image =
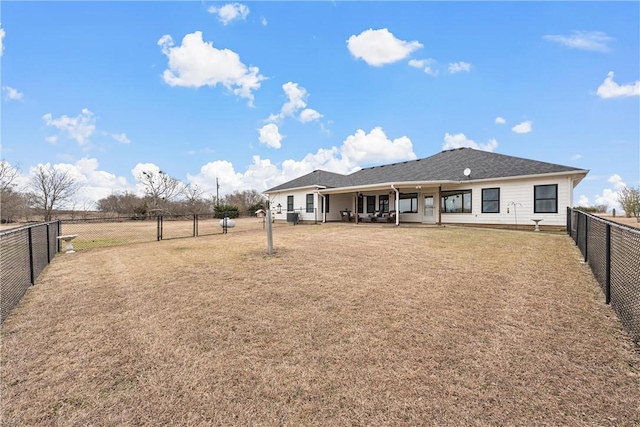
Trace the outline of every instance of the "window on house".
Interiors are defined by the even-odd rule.
[[[306,197],[306,212],[309,213],[313,213],[314,211],[314,195],[312,194],[307,194]]]
[[[380,195],[379,198],[379,211],[384,213],[388,213],[389,211],[389,196],[387,195]]]
[[[357,201],[357,212],[359,213],[363,213],[363,196],[361,195],[359,195]]]
[[[376,199],[375,196],[366,196],[367,200],[367,213],[374,213],[375,211],[375,203]]]
[[[482,213],[500,213],[500,188],[486,188],[482,190]]]
[[[399,197],[399,207],[400,213],[418,213],[418,200],[417,193],[401,193]]]
[[[294,197],[293,195],[289,195],[288,197],[287,195],[287,212],[292,212],[294,209]]]
[[[471,190],[457,190],[453,191],[445,191],[441,193],[441,213],[472,213],[472,208],[471,197],[472,193]]]
[[[558,213],[558,202],[557,197],[558,193],[557,184],[550,185],[538,185],[534,186],[534,213]]]

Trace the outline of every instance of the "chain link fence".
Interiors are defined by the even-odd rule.
[[[4,321],[11,311],[19,302],[30,286],[34,285],[38,276],[51,261],[58,250],[59,243],[57,238],[60,234],[60,221],[51,221],[8,230],[0,232],[0,322]]]
[[[229,220],[226,230],[222,227],[222,220],[214,214],[188,214],[184,215],[161,215],[139,219],[135,219],[128,217],[118,217],[62,220],[62,235],[75,234],[79,235],[73,241],[74,250],[78,251],[97,248],[174,239],[217,235],[262,230],[266,230],[266,217],[247,217],[233,218],[233,228]],[[272,226],[282,226],[282,224],[276,223]]]
[[[606,304],[611,304],[625,328],[635,342],[640,343],[640,230],[615,223],[581,211],[568,208],[567,229],[588,264],[605,295]]]

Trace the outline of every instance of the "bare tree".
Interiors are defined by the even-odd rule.
[[[201,213],[207,209],[207,203],[204,199],[204,190],[203,190],[195,184],[187,184],[182,188],[182,193],[185,198],[185,202],[187,210],[191,213]]]
[[[30,180],[30,187],[32,191],[32,199],[34,206],[43,211],[45,221],[51,220],[52,216],[52,212],[59,204],[69,200],[77,193],[81,186],[67,171],[60,170],[50,166],[38,165],[35,173]]]
[[[13,189],[15,186],[15,181],[18,176],[20,171],[18,166],[13,166],[4,159],[0,161],[0,192],[4,193],[7,190]]]
[[[624,210],[627,217],[635,216],[640,222],[640,187],[636,188],[624,186],[619,192],[618,195],[618,201]]]
[[[138,178],[141,183],[145,186],[145,190],[146,196],[151,200],[151,209],[157,209],[161,207],[167,202],[173,201],[176,198],[182,193],[183,185],[181,181],[168,175],[161,170],[157,173],[150,171],[143,171]]]
[[[229,205],[236,206],[240,212],[250,214],[257,209],[264,208],[266,200],[264,196],[255,189],[240,191],[237,190],[232,193],[227,195],[224,199],[224,204]]]
[[[24,217],[28,209],[27,198],[16,189],[16,180],[20,174],[19,167],[10,165],[10,163],[3,159],[0,163],[0,217],[2,222],[13,222],[20,217]]]
[[[2,191],[0,202],[1,206],[0,211],[0,219],[2,223],[11,223],[28,217],[29,211],[29,205],[27,196],[10,188],[9,189]]]

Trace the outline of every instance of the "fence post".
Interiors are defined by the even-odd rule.
[[[567,221],[566,219],[567,225],[567,232],[570,237],[572,233],[571,230],[572,223],[571,225],[571,219],[572,209],[569,207],[567,207]]]
[[[49,222],[47,225],[46,223],[46,235],[47,255],[47,263],[50,263],[51,261],[51,257],[50,238],[50,231],[49,229],[51,225]]]
[[[61,232],[61,226],[62,224],[60,218],[57,222],[57,234],[56,238],[62,235]],[[61,252],[62,250],[62,244],[61,239],[56,239],[57,241],[57,252]]]
[[[587,214],[583,214],[584,222],[585,220],[584,233],[584,262],[588,262],[588,238],[589,218],[585,215]]]
[[[194,213],[193,216],[193,237],[196,237],[197,235],[197,214]]]
[[[610,304],[611,296],[611,226],[608,222],[606,225],[605,244],[605,273],[606,271],[605,280],[605,300],[606,304]]]
[[[162,215],[158,215],[160,216],[157,216],[157,241],[161,241],[162,239]]]
[[[36,284],[35,283],[34,259],[33,252],[33,244],[32,231],[33,227],[29,227],[28,230],[28,240],[29,254],[30,276],[30,280],[32,285]]]
[[[574,236],[573,237],[576,244],[579,248],[579,241],[581,233],[581,219],[582,219],[580,214],[579,211],[576,211],[575,222],[576,220],[576,235]]]

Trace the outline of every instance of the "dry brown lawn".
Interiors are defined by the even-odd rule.
[[[610,214],[601,214],[597,215],[605,219],[611,221],[631,227],[640,228],[640,222],[634,217],[630,217],[628,218],[623,215],[618,215],[614,217]]]
[[[457,228],[422,228],[342,224],[280,226],[274,233],[275,255],[266,257],[266,238],[263,230],[81,251],[58,255],[2,326],[2,426],[107,425],[243,425],[269,426],[400,425],[517,425],[640,426],[640,356],[611,310],[569,236],[560,234]]]

